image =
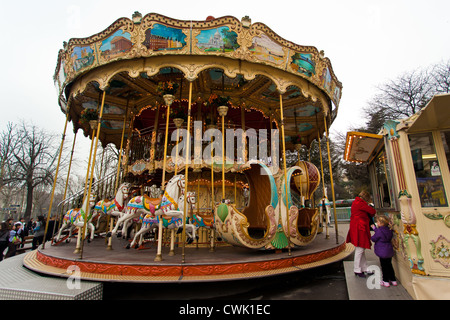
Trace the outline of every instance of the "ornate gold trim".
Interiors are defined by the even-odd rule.
[[[338,106],[341,96],[342,86],[333,71],[330,60],[326,57],[313,46],[301,46],[282,38],[263,23],[256,23],[247,28],[236,18],[227,16],[207,21],[183,21],[152,13],[143,17],[138,24],[127,18],[120,18],[103,31],[86,38],[70,39],[59,53],[54,78],[56,83],[59,87],[59,93],[62,99],[65,87],[99,67],[103,67],[122,61],[130,62],[138,58],[150,58],[170,56],[170,61],[174,61],[173,56],[193,56],[202,57],[203,61],[214,61],[218,58],[229,58],[241,62],[252,63],[272,70],[266,74],[269,78],[274,70],[284,71],[299,79],[304,79],[308,85],[301,87],[304,95],[311,91],[310,84],[317,86],[323,92]],[[153,28],[156,23],[167,27],[179,29],[186,36],[184,40],[185,44],[182,48],[158,50],[151,50],[144,45],[145,33],[148,28]],[[221,27],[227,27],[230,32],[236,32],[236,43],[238,47],[230,51],[219,51],[209,52],[198,48],[198,36],[201,32]],[[283,63],[277,63],[264,57],[260,58],[253,54],[251,50],[254,38],[262,36],[280,48],[277,58]],[[127,40],[132,46],[113,55],[105,54],[107,46],[102,50],[102,44],[119,31],[126,33]],[[314,72],[310,74],[298,73],[293,67],[292,57],[296,54],[302,54],[307,55],[310,62],[314,67]],[[93,61],[74,68],[75,63],[74,48],[90,48],[86,55],[93,57]],[[141,66],[146,65],[149,72],[154,74],[163,66],[147,62],[140,61]],[[282,78],[275,81],[279,92],[285,92],[289,82],[283,83]],[[199,71],[194,72],[185,68],[183,72],[189,81],[195,79]],[[99,78],[100,88],[104,89],[111,77]],[[323,78],[324,70],[327,70],[327,79]],[[233,75],[242,72],[238,69],[233,71]],[[128,70],[129,74],[134,77],[138,75]],[[246,79],[251,79],[248,74],[243,73]],[[64,70],[64,77],[59,71]],[[149,68],[150,63],[155,67]],[[176,63],[170,65],[176,67]],[[226,72],[230,72],[229,68]]]

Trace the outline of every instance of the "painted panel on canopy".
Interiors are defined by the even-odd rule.
[[[115,33],[106,39],[102,41],[102,43],[99,49],[103,58],[108,59],[112,59],[117,58],[123,56],[132,49],[133,45],[134,45],[131,40],[131,36],[129,32],[125,32],[121,29],[118,29]]]
[[[116,106],[115,106],[108,104],[105,103],[104,106],[103,110],[103,114],[123,115],[125,112],[124,110]],[[86,109],[86,108],[91,109],[97,109],[98,103],[98,102],[93,100],[91,101],[90,101],[82,103],[82,107]]]
[[[268,88],[261,93],[261,98],[267,100],[279,102],[279,93],[275,84],[272,83]],[[295,86],[289,86],[286,91],[286,92],[283,96],[283,100],[285,101],[296,98],[302,95],[301,91]]]
[[[303,132],[313,129],[313,125],[310,123],[299,123],[301,124],[297,124],[297,130],[301,132]]]
[[[231,52],[239,48],[240,46],[237,42],[237,38],[238,36],[236,32],[230,31],[229,27],[224,26],[218,28],[207,30],[202,30],[196,38],[198,40],[197,47],[202,50],[206,52]]]
[[[142,44],[148,49],[155,51],[164,50],[177,50],[183,48],[186,44],[186,35],[179,29],[174,28],[165,26],[161,24],[156,24],[151,28],[147,29],[145,32],[145,39]]]
[[[243,75],[239,74],[234,78],[230,78],[227,76],[223,76],[223,70],[219,69],[212,69],[208,71],[208,73],[210,78],[208,82],[209,82],[210,89],[223,91],[222,90],[226,91],[233,90],[240,87],[249,81],[244,79]]]
[[[332,89],[332,79],[331,74],[329,70],[329,68],[324,68],[321,75],[319,75],[320,79],[320,85],[329,93],[331,93]]]
[[[72,63],[73,69],[74,71],[78,71],[84,68],[91,66],[93,63],[95,58],[93,49],[89,46],[76,46],[73,48],[73,52],[71,56]]]
[[[292,61],[291,64],[291,68],[301,74],[303,74],[309,77],[316,73],[315,67],[315,63],[312,59],[312,54],[306,53],[298,53],[298,52],[291,56]]]
[[[261,93],[261,99],[264,100],[279,101],[279,93],[275,84],[271,83],[269,87]]]
[[[264,34],[261,34],[261,36],[252,38],[252,44],[249,48],[249,50],[252,54],[254,56],[259,60],[274,63],[278,65],[282,65],[283,63],[284,51],[282,50],[282,46],[277,43]]]
[[[67,75],[65,68],[65,64],[64,60],[61,60],[59,65],[58,68],[57,76],[55,79],[55,85],[56,85],[58,89],[58,93],[60,93],[63,85],[66,79]]]
[[[285,116],[288,117],[310,117],[320,112],[320,108],[316,106],[310,105],[305,105],[307,106],[299,107],[295,107],[287,108],[284,112]]]
[[[103,120],[101,124],[101,127],[105,129],[120,130],[122,131],[123,129],[123,121],[109,120]],[[126,126],[125,130],[128,128],[128,124],[126,124]]]
[[[308,131],[314,128],[314,125],[308,122],[300,123],[295,124],[294,121],[290,121],[286,123],[285,124],[285,128],[287,131],[302,132]]]
[[[333,97],[334,101],[338,101],[336,102],[339,103],[341,95],[341,88],[340,88],[336,85],[334,88]]]

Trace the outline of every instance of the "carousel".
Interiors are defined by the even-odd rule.
[[[78,194],[79,206],[67,200],[62,207],[59,228],[51,241],[25,256],[24,264],[27,268],[55,276],[70,277],[76,265],[83,280],[154,282],[211,281],[260,277],[297,271],[341,260],[354,251],[339,233],[335,216],[335,239],[323,230],[321,211],[313,196],[322,181],[324,161],[319,168],[310,162],[297,159],[288,168],[287,157],[326,135],[337,114],[342,87],[334,73],[329,59],[314,47],[298,45],[282,38],[263,23],[252,23],[248,16],[239,20],[230,16],[218,18],[209,17],[203,21],[181,21],[153,13],[143,16],[136,11],[131,18],[120,18],[104,30],[88,38],[70,39],[59,53],[54,79],[58,92],[59,106],[66,117],[62,145],[68,123],[72,122],[75,133],[81,132],[92,140],[84,190]],[[98,142],[104,147],[112,143],[119,152],[117,174],[93,180]],[[325,194],[319,198],[328,201]]]

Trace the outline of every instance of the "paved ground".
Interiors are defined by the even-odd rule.
[[[387,300],[410,300],[411,298],[402,286],[376,289],[369,289],[367,285],[367,279],[356,278],[353,273],[353,253],[345,260],[321,267],[269,278],[220,282],[213,284],[178,285],[180,284],[153,286],[150,293],[146,285],[105,284],[104,299],[108,300],[123,299],[201,299],[274,300]],[[366,250],[366,257],[370,264],[378,265],[378,259],[372,250]],[[337,225],[340,236],[346,236],[348,229],[348,223]],[[324,237],[324,234],[320,234],[316,237]]]
[[[176,284],[131,284],[107,282],[103,283],[103,300],[149,299],[154,300],[202,300],[211,299],[220,300],[224,299],[231,300],[336,300],[412,300],[402,286],[386,288],[382,287],[370,289],[368,285],[368,279],[356,278],[353,273],[353,254],[344,260],[320,267],[272,277],[229,281],[222,281],[214,283]],[[378,265],[378,259],[372,250],[367,250],[366,254],[369,264]],[[345,237],[348,231],[348,224],[339,224],[339,234]],[[10,263],[21,260],[21,255],[1,264],[5,267]],[[64,279],[55,279],[55,287],[60,287]],[[9,286],[11,281],[6,278],[9,282],[3,284],[5,288]],[[23,269],[27,276],[31,272]],[[326,236],[323,234],[318,234],[318,238]],[[28,281],[24,275],[19,277]],[[16,271],[18,266],[13,266]]]

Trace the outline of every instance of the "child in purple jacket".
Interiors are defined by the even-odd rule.
[[[376,225],[375,232],[371,239],[375,244],[374,249],[375,254],[379,257],[382,271],[382,275],[383,280],[381,282],[381,286],[389,287],[391,283],[393,286],[397,286],[394,270],[392,264],[392,258],[394,255],[394,251],[391,242],[393,236],[393,232],[389,227],[389,221],[387,217],[382,215],[376,217]]]

